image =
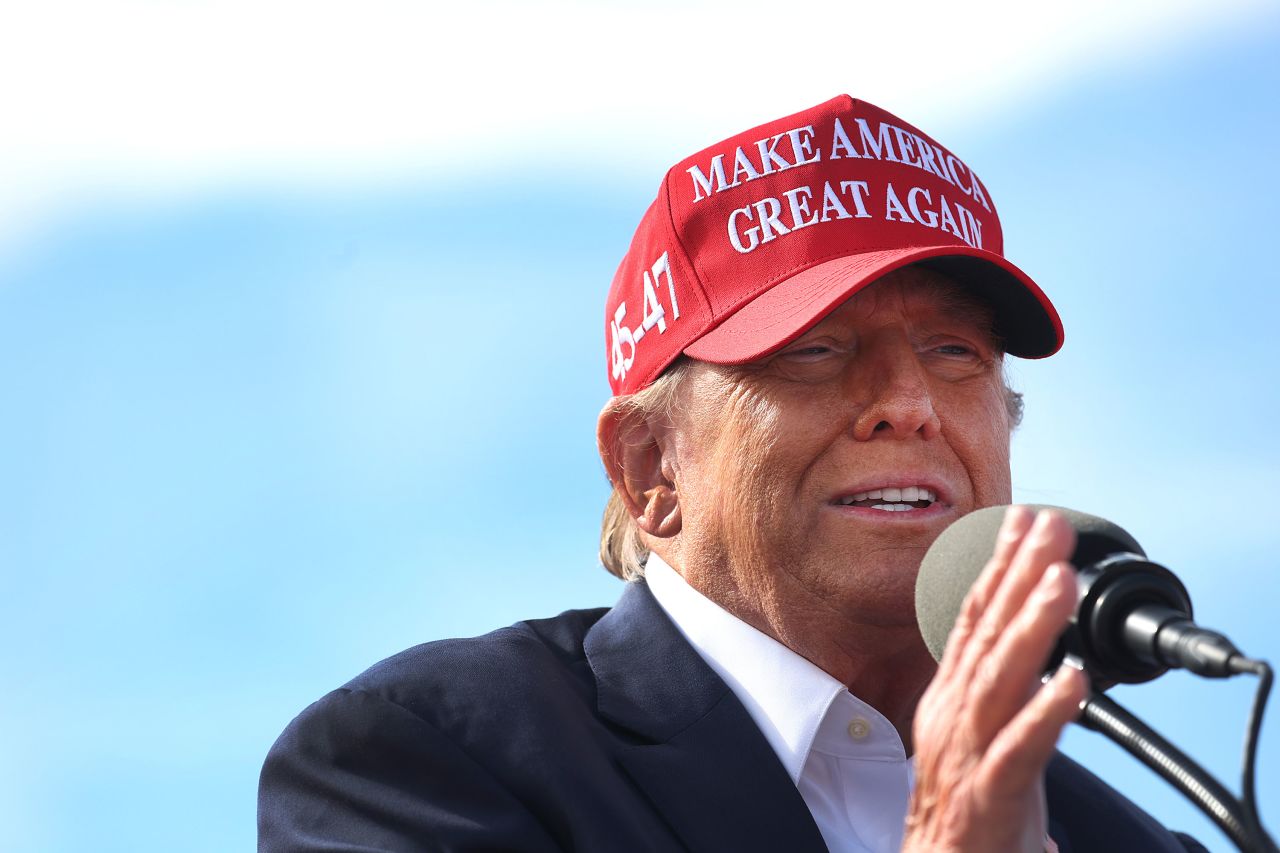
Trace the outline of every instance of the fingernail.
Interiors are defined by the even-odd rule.
[[[1030,531],[1030,536],[1037,541],[1041,541],[1048,538],[1047,529],[1050,523],[1052,516],[1048,510],[1040,510],[1036,515],[1034,522]]]
[[[1002,527],[1007,528],[1011,526],[1022,513],[1024,509],[1021,505],[1014,504],[1008,506],[1003,516]]]
[[[1018,528],[1023,526],[1023,521],[1029,510],[1021,505],[1010,505],[1004,514],[998,534],[1000,538],[1012,539],[1017,537]]]
[[[1069,562],[1063,561],[1057,561],[1051,565],[1050,569],[1046,573],[1052,572],[1055,584],[1061,582],[1064,578],[1068,580],[1074,597],[1078,598],[1078,589],[1075,582],[1076,578],[1075,568]]]
[[[1036,596],[1043,601],[1048,601],[1056,598],[1059,592],[1064,567],[1059,563],[1053,563],[1043,573],[1036,586]]]
[[[1059,667],[1052,680],[1054,683],[1052,688],[1058,695],[1065,696],[1075,692],[1077,680],[1083,676],[1083,670],[1064,662]]]

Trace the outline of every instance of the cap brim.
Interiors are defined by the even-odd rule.
[[[886,274],[907,265],[919,264],[944,274],[965,286],[994,308],[996,330],[1005,353],[1026,358],[1044,358],[1060,350],[1063,342],[1063,327],[1056,309],[1030,277],[999,255],[979,249],[951,246],[932,246],[861,253],[825,261],[789,277],[752,299],[683,350],[692,358],[713,363],[738,364],[763,357],[794,340],[853,295]]]

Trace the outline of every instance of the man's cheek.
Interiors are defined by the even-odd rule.
[[[988,445],[980,455],[982,460],[980,470],[974,472],[975,482],[982,484],[977,496],[983,505],[997,505],[1011,502],[1011,483],[1009,441],[1007,437],[992,437]]]

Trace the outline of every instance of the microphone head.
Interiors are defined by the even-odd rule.
[[[940,660],[950,633],[959,615],[964,598],[992,555],[997,536],[1008,506],[993,506],[974,511],[960,518],[944,530],[927,551],[917,576],[915,601],[917,620],[926,645],[934,658]],[[1077,532],[1077,545],[1070,561],[1077,567],[1091,565],[1112,554],[1124,552],[1145,556],[1143,549],[1129,533],[1114,523],[1093,515],[1061,507],[1029,504],[1031,510],[1053,509],[1064,516]]]

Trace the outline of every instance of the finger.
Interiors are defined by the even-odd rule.
[[[1037,516],[1036,512],[1031,508],[1023,505],[1012,505],[1006,512],[994,546],[992,561],[1006,567],[1012,560],[1022,540],[1030,529]]]
[[[980,704],[976,706],[975,723],[981,736],[991,736],[1023,706],[1039,685],[1045,665],[1053,647],[1075,609],[1076,599],[1075,575],[1069,564],[1059,560],[1047,569],[1022,607],[1000,636],[990,653],[982,659],[975,674],[974,695],[981,695]]]
[[[985,614],[1000,628],[1009,623],[1050,564],[1068,560],[1075,545],[1074,530],[1062,515],[1046,509],[1037,514],[1031,528],[1019,543],[999,586],[995,591]]]
[[[997,536],[993,555],[966,596],[955,625],[949,637],[943,660],[949,659],[958,660],[959,652],[952,649],[961,649],[969,640],[982,614],[988,606],[1022,540],[1031,528],[1035,515],[1029,507],[1016,505],[1008,507]]]
[[[1015,797],[1040,781],[1063,728],[1079,716],[1081,706],[1087,695],[1087,680],[1082,671],[1064,664],[1009,723],[991,743],[977,771],[975,783],[992,797]]]
[[[1001,635],[1020,609],[1046,569],[1053,563],[1066,560],[1074,547],[1074,531],[1064,517],[1051,511],[1042,511],[1037,516],[1031,528],[1022,540],[988,606],[982,614],[967,646],[961,668],[965,672],[972,673],[982,658],[989,654]]]

